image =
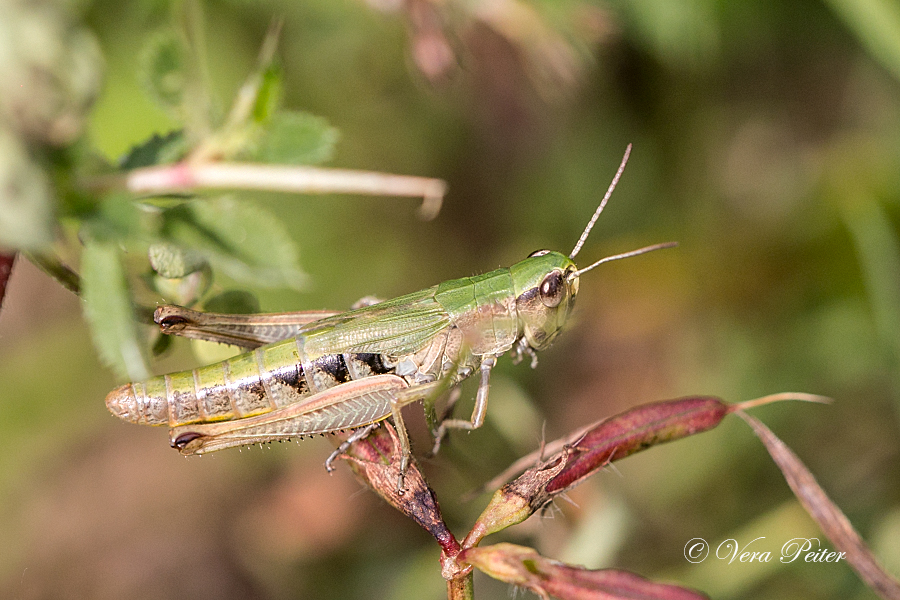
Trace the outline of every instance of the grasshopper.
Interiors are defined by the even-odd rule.
[[[569,315],[579,288],[579,277],[600,264],[676,245],[663,243],[604,258],[579,271],[574,262],[621,176],[631,151],[630,144],[608,189],[570,255],[541,249],[514,265],[477,276],[458,279],[383,302],[368,302],[348,312],[311,312],[247,315],[201,313],[175,306],[158,307],[154,317],[164,332],[239,345],[251,351],[212,365],[121,386],[107,395],[106,405],[113,414],[132,423],[170,426],[170,444],[184,455],[201,454],[225,448],[349,430],[353,433],[326,461],[326,469],[354,441],[362,438],[387,417],[393,418],[402,450],[401,474],[407,469],[412,452],[400,409],[405,405],[436,395],[479,371],[480,379],[471,419],[444,419],[435,432],[435,452],[448,429],[474,430],[483,424],[487,406],[490,375],[498,357],[510,351],[517,362],[527,355],[536,367],[536,352],[547,348],[557,337]]]

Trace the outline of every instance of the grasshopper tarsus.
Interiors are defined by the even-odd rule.
[[[352,444],[367,437],[380,423],[376,422],[355,430],[343,441],[337,447],[325,461],[325,469],[330,473],[335,470],[334,461],[338,459],[345,454]]]

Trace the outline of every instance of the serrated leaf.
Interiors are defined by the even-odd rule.
[[[332,158],[339,133],[323,118],[303,112],[293,112],[283,111],[275,114],[261,132],[251,153],[251,158],[259,162],[289,164],[302,164],[309,165],[322,163]]]
[[[139,78],[146,92],[163,108],[179,116],[182,109],[183,99],[187,85],[186,72],[186,53],[183,43],[174,31],[165,30],[158,33],[150,38],[141,53],[139,61]]]
[[[179,245],[196,250],[204,256],[214,268],[247,285],[265,287],[289,287],[300,289],[305,284],[306,276],[299,267],[297,248],[281,221],[273,214],[259,206],[227,197],[194,200],[165,212],[164,235]]]
[[[131,148],[127,154],[121,158],[119,165],[122,170],[129,170],[144,167],[175,162],[184,156],[188,150],[188,146],[184,136],[183,130],[176,130],[162,136],[155,134],[144,142]]]
[[[166,278],[156,274],[146,278],[150,288],[156,291],[170,302],[184,306],[190,306],[196,303],[211,286],[212,272],[208,265],[204,264],[204,268],[198,271],[189,274],[182,278]]]
[[[149,260],[153,270],[161,276],[168,279],[179,279],[202,269],[207,264],[205,259],[195,251],[187,250],[168,243],[158,243],[150,246],[148,253]]]
[[[117,247],[112,244],[87,240],[82,254],[81,277],[85,316],[90,325],[94,343],[102,360],[120,376],[136,381],[146,379],[149,374],[143,353],[144,341],[136,321],[125,271],[120,259]]]

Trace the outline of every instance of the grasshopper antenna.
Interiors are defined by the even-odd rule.
[[[677,246],[678,242],[666,242],[652,245],[635,250],[603,258],[583,269],[575,271],[570,277],[576,277],[604,263],[639,255],[658,250]]]
[[[620,165],[600,204],[581,235],[569,257],[570,259],[574,259],[582,247],[595,223],[603,210],[615,188],[621,176],[628,161],[633,145],[629,143],[626,149]],[[584,271],[595,266],[600,263],[596,263]],[[624,256],[619,257],[624,259]],[[613,258],[609,257],[610,261]]]

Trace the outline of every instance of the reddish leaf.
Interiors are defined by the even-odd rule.
[[[438,502],[414,461],[410,463],[404,478],[404,486],[402,490],[397,490],[402,456],[399,441],[392,425],[386,423],[374,430],[364,439],[354,442],[342,457],[347,460],[357,477],[395,508],[411,518],[433,536],[440,545],[445,555],[455,556],[460,548],[458,543],[443,521]]]
[[[2,307],[2,303],[4,298],[8,280],[10,276],[16,257],[16,253],[0,253],[0,307]]]
[[[676,400],[646,404],[600,422],[589,429],[573,444],[564,448],[545,463],[528,470],[515,480],[497,491],[463,543],[464,549],[477,545],[484,536],[523,521],[555,496],[572,487],[610,463],[657,444],[683,438],[715,427],[730,410],[730,406],[715,397],[692,397]]]
[[[741,411],[736,412],[752,427],[782,472],[787,482],[806,510],[819,525],[824,533],[835,545],[836,549],[846,553],[846,560],[868,586],[880,596],[888,600],[900,600],[900,582],[886,572],[841,510],[832,502],[811,473],[794,453],[761,422]]]
[[[729,405],[718,398],[700,396],[646,404],[607,419],[588,431],[573,447],[570,458],[564,468],[547,486],[547,493],[554,494],[575,485],[609,463],[658,444],[679,439],[708,430],[718,425],[729,412]]]
[[[533,549],[512,544],[502,543],[481,548],[469,548],[462,551],[458,558],[476,567],[492,577],[530,590],[544,598],[551,596],[565,600],[699,600],[709,598],[699,592],[676,586],[657,583],[626,571],[609,569],[601,570],[591,570],[554,561],[541,556]]]
[[[565,465],[569,457],[568,450],[563,450],[546,463],[528,470],[515,480],[495,492],[491,500],[463,542],[463,549],[475,546],[486,536],[523,521],[549,501],[553,497],[546,493],[546,487]]]

